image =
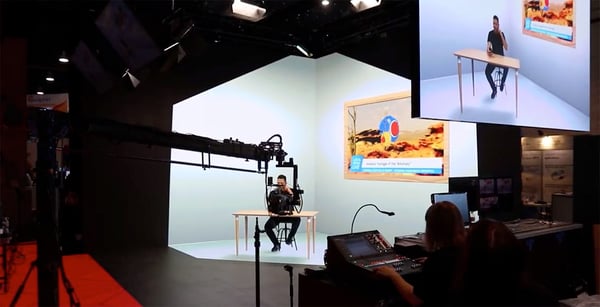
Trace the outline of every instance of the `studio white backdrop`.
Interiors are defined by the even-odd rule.
[[[424,215],[431,193],[448,191],[447,184],[351,180],[343,179],[343,106],[346,101],[410,90],[410,80],[354,60],[339,54],[333,54],[316,60],[291,56],[266,66],[176,104],[173,110],[173,131],[207,137],[216,140],[232,139],[251,144],[258,144],[276,134],[281,135],[284,149],[298,166],[298,182],[304,191],[304,210],[318,210],[317,231],[328,234],[348,234],[354,213],[363,204],[374,203],[384,210],[396,211],[392,218],[378,213],[372,208],[364,208],[355,221],[354,231],[378,229],[391,243],[395,235],[424,231]],[[169,244],[234,239],[232,212],[239,210],[265,208],[264,174],[172,164],[170,178]],[[449,132],[449,172],[451,177],[477,176],[476,124],[451,122]],[[257,170],[257,161],[212,155],[211,164],[219,166]],[[201,163],[201,154],[172,149],[172,160]],[[273,160],[269,165],[268,176],[286,175],[291,183],[292,168],[276,168]],[[267,218],[258,218],[261,229]],[[254,230],[255,219],[250,224]]]

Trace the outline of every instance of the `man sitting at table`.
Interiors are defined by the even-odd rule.
[[[504,33],[500,31],[499,24],[499,19],[495,14],[493,17],[493,29],[488,33],[487,44],[487,52],[490,57],[494,54],[500,55],[504,56],[504,50],[508,50],[508,45]],[[497,66],[488,63],[485,70],[485,74],[488,81],[492,90],[491,98],[494,99],[497,93],[496,86],[494,82],[492,77],[492,73]],[[503,66],[503,72],[500,87],[500,91],[503,91],[508,72],[508,68]]]
[[[264,227],[267,234],[270,240],[273,244],[273,248],[270,250],[273,252],[279,251],[281,246],[273,230],[279,223],[291,223],[291,229],[286,238],[285,243],[291,245],[294,237],[299,227],[301,221],[300,217],[293,217],[271,216],[266,222]],[[277,188],[271,192],[269,198],[270,198],[274,195],[280,194],[278,196],[289,200],[290,202],[293,198],[293,192],[287,184],[286,176],[282,174],[277,177]]]

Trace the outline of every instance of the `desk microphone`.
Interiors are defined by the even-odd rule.
[[[353,226],[357,215],[360,211],[361,209],[365,207],[370,206],[374,207],[377,211],[383,214],[385,214],[389,216],[394,216],[395,214],[394,212],[388,211],[384,211],[379,209],[376,205],[372,204],[366,204],[362,206],[356,211],[356,212],[353,218],[351,226],[351,235],[353,232]]]

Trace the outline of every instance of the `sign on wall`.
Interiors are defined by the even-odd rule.
[[[69,97],[68,93],[61,93],[59,94],[30,95],[26,95],[26,103],[27,107],[48,109],[51,110],[67,113],[69,112]]]
[[[409,92],[399,93],[346,102],[344,106],[344,177],[348,179],[383,180],[415,181],[426,182],[448,182],[448,177],[447,122],[441,121],[411,118],[411,98]]]

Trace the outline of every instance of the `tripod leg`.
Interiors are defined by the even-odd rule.
[[[62,281],[65,288],[69,297],[70,302],[70,306],[75,307],[79,307],[80,303],[78,297],[75,292],[73,287],[70,282],[65,272],[64,267],[62,261],[62,255],[59,267],[60,272]]]
[[[24,280],[23,281],[16,292],[10,304],[10,307],[14,307],[18,301],[23,291],[27,281],[30,275],[34,268],[37,264],[37,260],[33,260],[35,261],[32,261],[29,269],[25,276]]]

